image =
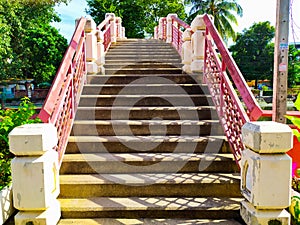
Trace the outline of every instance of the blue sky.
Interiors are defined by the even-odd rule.
[[[238,0],[238,3],[242,6],[244,13],[243,17],[238,19],[240,25],[236,27],[236,31],[241,32],[243,29],[248,28],[255,22],[270,21],[273,26],[275,26],[276,16],[276,0]],[[85,0],[72,0],[67,6],[62,4],[56,8],[57,13],[61,16],[62,22],[53,24],[60,30],[60,33],[66,37],[69,41],[74,31],[75,23],[75,19],[82,16],[89,17],[85,12],[86,7],[87,9],[87,4]],[[291,10],[293,21],[290,21],[290,33],[289,38],[291,42],[294,41],[294,36],[296,42],[300,42],[300,0],[290,0],[292,5]]]

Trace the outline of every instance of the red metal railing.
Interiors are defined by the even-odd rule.
[[[79,101],[80,94],[85,80],[86,70],[85,47],[85,36],[84,29],[86,22],[86,18],[81,18],[78,22],[77,26],[68,48],[65,54],[62,62],[59,68],[50,90],[42,108],[39,114],[39,118],[45,123],[49,123],[54,124],[57,129],[58,135],[58,142],[56,149],[59,154],[59,162],[61,162],[67,143],[73,122],[75,114]]]
[[[224,131],[237,163],[238,164],[241,158],[241,152],[245,147],[242,141],[241,130],[243,125],[248,121],[257,119],[262,116],[263,112],[257,102],[236,64],[220,36],[216,28],[208,15],[204,15],[203,20],[207,29],[203,35],[205,39],[204,54],[204,76],[203,80],[207,84],[214,103]],[[184,29],[190,28],[190,26],[175,16],[172,16],[172,43],[181,56],[182,43],[183,45],[182,36]],[[243,106],[232,84],[233,82],[235,85],[243,101],[244,105]]]
[[[73,123],[83,86],[86,80],[86,76],[87,72],[86,67],[86,50],[85,27],[87,19],[81,18],[78,22],[74,34],[66,51],[61,64],[56,75],[43,106],[38,116],[45,123],[51,123],[57,128],[58,138],[58,142],[56,148],[59,154],[59,163],[61,163],[67,144]],[[103,35],[105,51],[111,46],[111,26],[112,16],[108,16],[97,28],[99,32],[101,31]]]
[[[180,55],[182,54],[182,50],[183,38],[182,39],[183,31],[186,29],[191,27],[186,23],[178,18],[179,17],[173,16],[172,17],[172,44],[176,50],[177,50]]]
[[[167,36],[166,32],[167,34],[167,22],[166,18],[163,18],[162,21],[162,40],[166,41]]]
[[[242,126],[248,121],[253,120],[257,120],[263,113],[254,96],[250,90],[244,78],[231,55],[226,47],[213,23],[210,19],[208,15],[204,15],[203,19],[206,26],[205,41],[204,70],[204,79],[208,86],[214,102],[222,125],[230,146],[238,164],[241,158],[241,152],[244,148],[241,132]],[[232,83],[234,83],[244,103],[244,107],[242,104],[234,89]],[[215,49],[217,47],[219,53],[217,53]]]
[[[100,23],[97,27],[98,30],[102,32],[104,40],[104,51],[106,52],[109,48],[111,44],[111,26],[112,26],[111,22],[112,16],[107,16],[104,21]]]

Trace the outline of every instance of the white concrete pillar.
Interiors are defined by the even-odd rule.
[[[97,48],[97,29],[96,24],[93,19],[87,19],[86,26],[85,24],[86,42],[86,53],[87,69],[87,73],[90,74],[96,74],[98,71],[97,63],[96,63],[98,55]]]
[[[158,33],[158,39],[163,40],[163,31],[164,33],[163,26],[164,18],[160,18],[159,20]]]
[[[117,40],[122,40],[123,36],[122,38],[122,21],[121,17],[116,17],[116,27],[117,33],[116,37],[117,35]]]
[[[9,135],[10,151],[16,156],[12,161],[11,165],[12,169],[13,199],[14,207],[20,211],[15,217],[15,224],[37,224],[54,225],[59,221],[61,213],[59,203],[56,199],[60,192],[59,185],[59,177],[58,154],[54,149],[58,141],[56,128],[51,124],[26,124],[13,129]]]
[[[202,73],[204,68],[204,57],[205,34],[205,25],[203,19],[203,15],[197,15],[193,21],[192,20],[191,27],[192,31],[194,32],[191,39],[191,42],[193,54],[192,58],[191,69],[193,73]]]
[[[168,14],[167,19],[167,24],[166,41],[167,43],[171,43],[172,41],[172,34],[173,36],[172,31],[173,31],[172,24],[172,16],[178,17],[177,16],[177,14]]]
[[[111,41],[112,43],[116,43],[117,41],[117,35],[116,37],[117,33],[116,18],[116,17],[114,13],[106,13],[105,16],[105,18],[109,16],[113,17],[110,19],[111,29]]]
[[[184,42],[182,46],[182,62],[184,65],[182,68],[184,72],[189,73],[193,72],[191,71],[192,53],[191,36],[191,29],[186,29],[183,34],[183,40]]]
[[[154,29],[154,39],[158,39],[158,33],[159,29],[158,26],[155,26]]]
[[[98,31],[97,34],[97,58],[96,62],[98,67],[97,70],[100,74],[105,74],[105,67],[104,69],[105,61],[105,57],[104,40],[104,36],[102,31]]]
[[[269,225],[271,221],[278,221],[283,225],[290,225],[290,215],[284,209],[290,206],[291,198],[291,178],[292,166],[291,158],[285,153],[293,147],[293,137],[292,130],[287,125],[270,121],[265,122],[247,122],[242,128],[242,132],[243,142],[247,148],[242,153],[242,158],[240,163],[241,169],[241,192],[246,199],[241,203],[241,215],[247,225],[254,224]]]
[[[126,39],[125,27],[122,27],[122,39]]]

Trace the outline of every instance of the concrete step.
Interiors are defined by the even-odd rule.
[[[137,149],[141,152],[162,153],[169,153],[173,152],[180,153],[193,153],[191,152],[200,153],[230,153],[231,151],[227,142],[223,136],[201,136],[203,137],[195,136],[70,136],[69,139],[66,152],[69,153],[108,153],[106,152],[115,153],[137,153]]]
[[[102,197],[154,197],[158,196],[171,197],[209,197],[218,196],[219,198],[224,197],[238,198],[242,197],[240,193],[240,182],[239,175],[210,173],[209,174],[203,173],[173,173],[169,174],[159,173],[134,173],[130,174],[107,174],[65,175],[60,175],[60,194],[59,198],[79,198]]]
[[[122,218],[118,218],[86,219],[76,219],[72,218],[74,219],[61,219],[58,224],[59,225],[99,225],[139,225],[143,224],[146,225],[240,225],[245,224],[239,220],[221,219],[212,220],[204,219],[169,219],[147,218],[138,218],[130,219]]]
[[[121,74],[177,74],[182,73],[182,72],[181,68],[142,68],[131,68],[123,67],[125,68],[117,69],[118,68],[112,69],[107,68],[105,69],[105,73],[106,75]]]
[[[171,94],[167,95],[168,94],[161,95],[157,94],[149,95],[122,95],[82,95],[80,99],[79,106],[112,106],[116,107],[121,106],[127,106],[131,107],[134,106],[202,106],[213,105],[211,96],[207,95],[203,95],[199,94],[195,95],[182,94],[178,95]]]
[[[133,63],[125,61],[121,62],[111,61],[105,63],[105,67],[106,69],[110,69],[119,68],[117,69],[124,68],[180,68],[184,65],[180,63],[173,64],[175,63],[169,62],[154,62],[156,61],[151,62],[147,62]]]
[[[124,47],[117,47],[113,49],[112,49],[108,52],[107,52],[106,56],[117,55],[126,54],[130,55],[145,54],[155,55],[166,54],[173,54],[178,55],[177,51],[176,50],[169,47],[165,47],[164,49],[163,45],[161,48],[157,49],[154,52],[151,45],[151,47],[147,46],[142,47],[144,46],[136,47],[138,46],[133,46],[129,47],[128,46]]]
[[[76,115],[76,120],[80,120],[84,119],[91,120],[97,120],[101,119],[105,120],[109,120],[112,118],[118,120],[122,120],[126,119],[137,120],[143,119],[148,120],[155,118],[159,118],[169,120],[177,120],[181,119],[186,120],[193,120],[218,119],[216,111],[214,106],[205,106],[191,107],[187,106],[179,107],[172,106],[168,107],[78,107]]]
[[[164,197],[157,197],[153,198],[145,197],[117,198],[107,197],[95,197],[91,198],[60,199],[62,214],[62,218],[167,218],[171,219],[175,218],[204,219],[240,219],[239,212],[241,198],[232,198],[206,197],[208,198],[172,197],[168,198]]]
[[[149,54],[140,54],[132,55],[128,54],[116,55],[107,55],[105,58],[105,60],[117,59],[122,60],[127,59],[134,59],[138,62],[139,61],[150,60],[154,58],[155,58],[155,60],[159,62],[161,61],[160,59],[168,58],[169,59],[178,59],[178,55],[171,55],[167,53],[165,54],[157,54],[153,55]]]
[[[178,94],[182,93],[193,94],[207,94],[209,93],[207,85],[191,84],[180,84],[172,83],[168,80],[163,80],[160,78],[158,78],[156,83],[152,84],[147,83],[139,84],[141,83],[121,84],[88,84],[84,86],[82,95],[86,95],[90,94],[95,95],[101,94],[100,95],[106,94],[115,95],[120,93],[125,94],[153,94],[157,93],[166,94]],[[155,78],[150,78],[148,79],[146,78],[142,81],[147,82],[151,81],[155,82]],[[160,81],[162,83],[158,83]]]
[[[207,153],[203,154],[189,153],[147,153],[93,153],[71,154],[65,154],[60,170],[60,174],[94,174],[99,173],[103,174],[116,173],[130,174],[137,173],[170,173],[177,172],[196,173],[200,172],[213,173],[234,173],[239,171],[239,169],[235,162],[233,155],[229,153]],[[204,175],[198,174],[197,176],[202,176]],[[193,176],[198,179],[199,177]]]
[[[153,80],[157,82],[157,78],[160,78],[169,80],[172,82],[180,84],[202,84],[202,75],[191,75],[185,74],[179,73],[181,74],[126,74],[104,75],[91,75],[87,76],[88,83],[91,84],[128,84],[134,82],[143,82],[145,78],[146,79],[148,80],[152,78],[153,78]]]
[[[189,135],[193,136],[202,135],[223,135],[223,130],[218,120],[175,120],[163,120],[159,118],[155,118],[151,120],[115,120],[113,117],[112,120],[78,120],[74,121],[71,135],[75,134],[77,136],[81,135],[84,136],[93,136],[97,135],[104,136],[111,136],[115,135],[119,136],[140,135],[140,136],[147,135],[157,136],[170,135]]]
[[[126,64],[136,64],[149,63],[153,62],[154,63],[163,63],[168,64],[168,63],[177,65],[182,63],[182,60],[179,58],[170,58],[172,59],[166,58],[161,58],[158,60],[157,58],[153,57],[150,59],[151,58],[143,60],[139,59],[140,60],[136,60],[133,58],[126,59],[124,58],[118,59],[114,58],[108,59],[106,57],[105,61],[105,65],[117,64],[119,63]]]
[[[106,75],[91,75],[87,76],[87,80],[89,84],[128,84],[133,82],[137,82],[140,83],[144,81],[144,79],[149,79],[153,78],[153,81],[156,81],[160,78],[169,80],[175,83],[182,84],[202,84],[202,75],[192,75],[184,74],[180,73],[181,74],[129,74]]]

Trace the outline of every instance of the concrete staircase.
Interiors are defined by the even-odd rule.
[[[223,135],[216,113],[205,85],[201,84],[201,75],[186,75],[181,70],[180,57],[170,45],[156,40],[144,40],[130,39],[113,45],[106,56],[106,75],[90,75],[84,89],[65,156],[60,171],[61,193],[59,197],[62,209],[62,218],[59,224],[219,224],[239,224],[239,208],[240,194],[238,170]]]

